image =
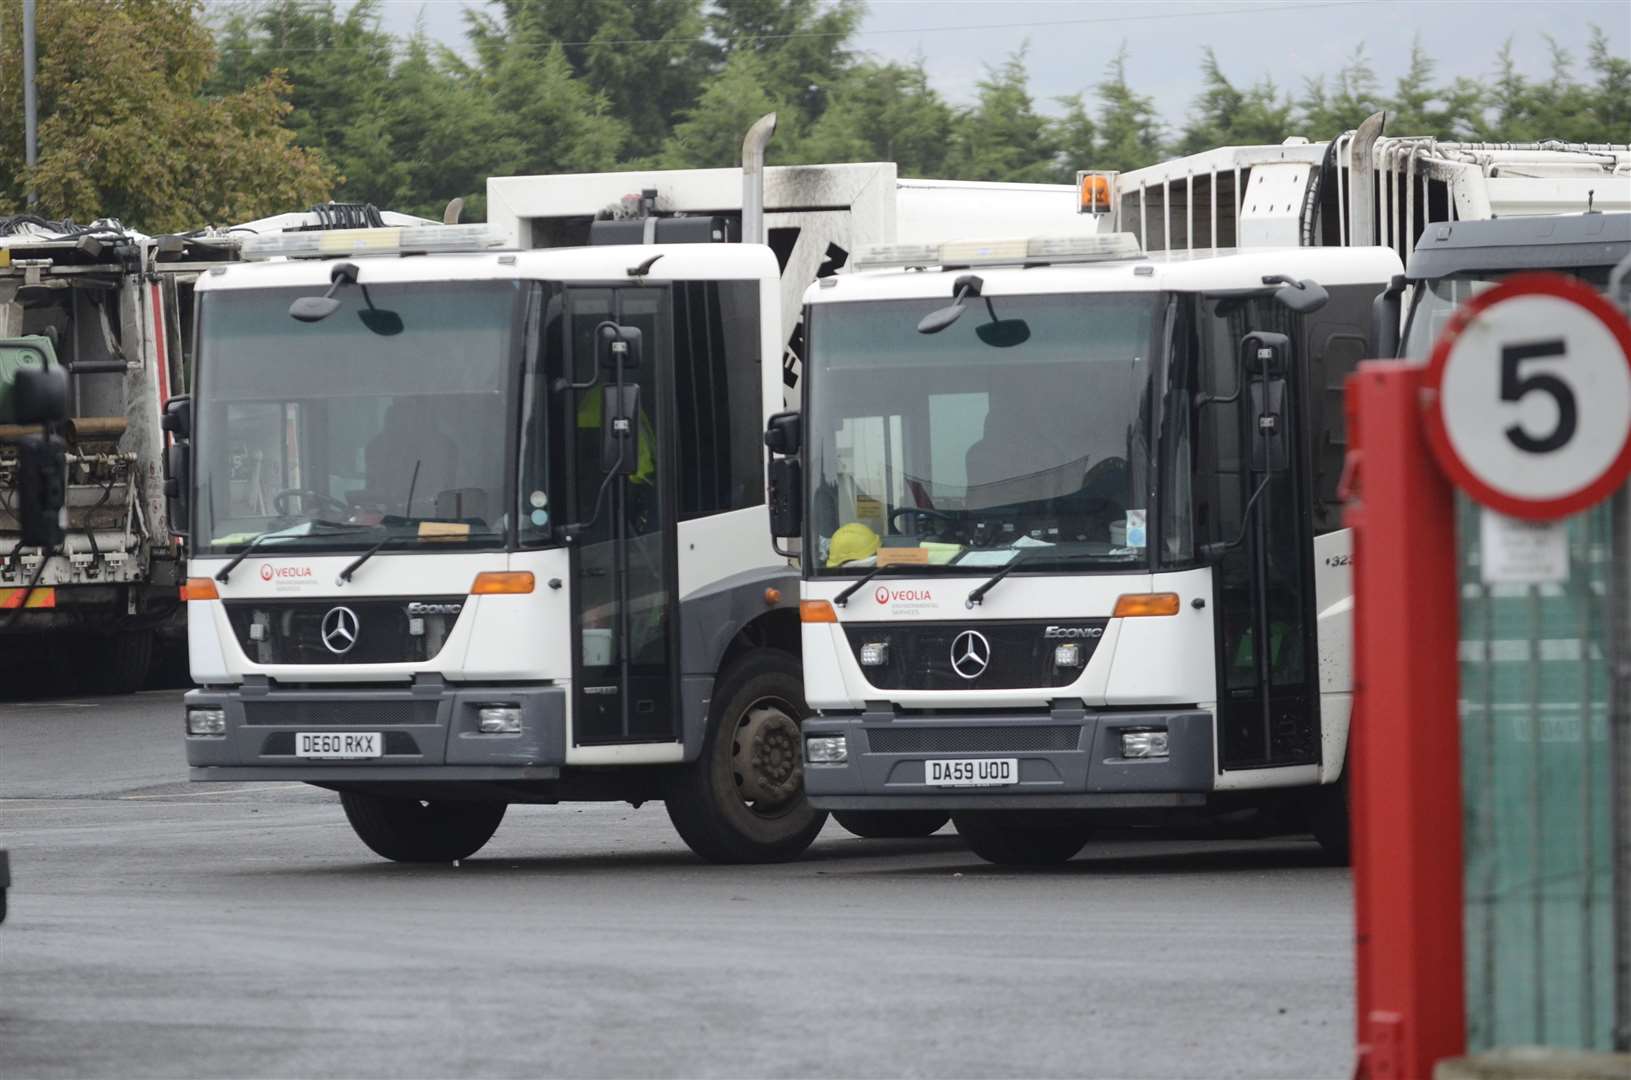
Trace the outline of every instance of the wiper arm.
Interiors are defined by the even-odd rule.
[[[349,582],[356,570],[381,550],[395,541],[412,539],[417,543],[420,539],[416,536],[407,536],[399,534],[385,536],[362,553],[339,573],[336,584],[341,585]]]
[[[905,568],[920,572],[927,568],[922,564],[900,563],[889,563],[876,566],[867,573],[857,579],[833,599],[833,603],[840,608],[846,606],[848,598],[874,578],[898,568]]]
[[[985,595],[1029,557],[1031,551],[1024,551],[1016,554],[1016,556],[993,575],[969,593],[965,602],[965,606],[970,609],[980,605]]]
[[[305,533],[293,533],[281,532],[263,533],[252,540],[215,575],[215,580],[225,584],[229,579],[231,572],[264,543],[275,540],[291,540],[314,536],[326,536],[339,534],[354,528],[361,528],[365,526],[345,526],[333,522],[333,528]]]

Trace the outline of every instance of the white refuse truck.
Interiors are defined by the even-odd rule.
[[[1351,539],[1340,523],[1339,481],[1345,453],[1342,383],[1359,359],[1393,353],[1398,338],[1402,259],[1425,229],[1454,230],[1456,221],[1526,212],[1579,215],[1631,203],[1631,157],[1624,147],[1467,146],[1381,137],[1381,116],[1332,143],[1224,148],[1127,174],[1082,173],[1080,208],[1102,228],[1092,239],[1017,233],[1012,239],[858,251],[847,272],[805,293],[808,352],[799,409],[771,420],[773,535],[801,541],[805,690],[816,715],[804,723],[806,788],[818,809],[933,821],[948,810],[975,852],[998,863],[1047,863],[1071,858],[1096,824],[1124,815],[1269,807],[1305,824],[1337,856],[1347,853],[1344,770],[1351,700]]]
[[[199,350],[195,392],[170,415],[186,455],[175,471],[192,535],[187,590],[193,691],[186,700],[186,749],[194,780],[299,780],[336,790],[360,839],[387,859],[445,861],[471,855],[491,837],[510,802],[661,800],[686,843],[713,861],[765,861],[797,856],[823,825],[802,794],[798,723],[807,710],[800,671],[797,572],[766,547],[764,426],[796,372],[797,296],[860,243],[888,241],[923,225],[918,203],[1069,207],[1073,188],[907,184],[887,165],[762,170],[765,122],[748,137],[745,169],[493,179],[490,225],[332,231],[293,221],[243,240],[244,263],[211,271],[199,285]]]

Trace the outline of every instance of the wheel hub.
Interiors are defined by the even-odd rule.
[[[796,796],[801,786],[799,738],[800,732],[798,722],[779,707],[769,703],[759,703],[747,711],[736,732],[733,763],[739,793],[745,802],[760,806],[781,804]]]

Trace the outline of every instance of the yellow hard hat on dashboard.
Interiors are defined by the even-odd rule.
[[[881,545],[881,539],[875,531],[860,522],[850,522],[837,529],[830,540],[827,564],[828,568],[840,566],[845,563],[870,557],[878,551]]]

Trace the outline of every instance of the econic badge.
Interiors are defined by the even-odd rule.
[[[1631,323],[1598,293],[1575,279],[1552,273],[1515,274],[1469,300],[1454,312],[1434,347],[1424,384],[1427,434],[1440,464],[1455,483],[1481,504],[1503,513],[1530,520],[1550,520],[1583,511],[1610,495],[1631,475]]]

